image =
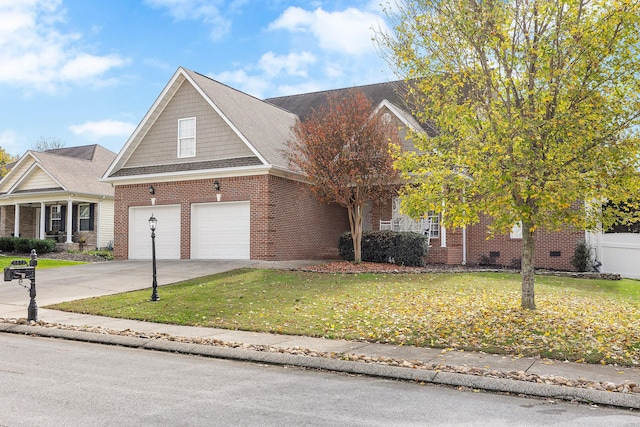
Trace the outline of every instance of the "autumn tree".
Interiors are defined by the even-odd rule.
[[[0,148],[0,178],[4,177],[7,173],[8,171],[8,165],[13,162],[17,160],[15,157],[9,154],[1,147]]]
[[[406,153],[398,157],[397,166],[412,183],[402,191],[404,210],[417,216],[430,210],[444,212],[443,224],[456,228],[477,222],[482,214],[492,217],[491,234],[509,232],[517,223],[522,225],[522,308],[534,310],[534,249],[537,230],[591,229],[600,223],[606,227],[616,219],[609,209],[601,209],[599,203],[606,201],[612,206],[638,197],[640,86],[640,2],[628,0],[408,0],[393,4],[386,11],[394,29],[377,37],[390,63],[413,85],[412,97],[417,106],[414,113],[423,121],[432,121],[440,132],[434,139],[418,134],[412,136],[421,153]]]
[[[326,105],[316,110],[304,121],[297,122],[293,129],[294,138],[289,142],[288,156],[291,166],[305,175],[316,198],[323,203],[336,203],[347,208],[354,249],[355,262],[361,262],[361,248],[363,209],[366,202],[383,200],[392,196],[397,188],[398,172],[393,169],[393,162],[389,148],[390,143],[399,143],[396,125],[374,109],[371,102],[362,91],[354,89],[346,91],[341,97],[335,94],[328,97]]]
[[[32,150],[42,152],[47,150],[54,149],[62,148],[65,146],[65,142],[61,139],[56,137],[48,137],[40,136],[32,145]]]

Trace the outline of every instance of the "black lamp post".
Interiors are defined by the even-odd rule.
[[[157,291],[157,286],[156,263],[155,240],[155,232],[157,224],[157,220],[153,215],[149,219],[149,226],[151,231],[152,245],[152,255],[153,275],[153,279],[152,286],[153,290],[152,292],[151,301],[158,301],[159,299]]]

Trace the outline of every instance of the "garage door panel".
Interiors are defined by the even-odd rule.
[[[221,203],[192,204],[192,220],[191,257],[195,259],[250,259],[250,207],[249,202],[225,202]]]
[[[156,248],[156,259],[180,259],[180,205],[165,205],[167,206],[137,207],[131,207],[129,211],[129,259],[151,259],[152,255],[151,240],[151,232],[149,228],[148,220],[152,215],[156,217],[158,221],[155,240]]]

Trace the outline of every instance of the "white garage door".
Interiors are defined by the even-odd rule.
[[[224,202],[197,204],[192,204],[191,231],[191,259],[250,259],[250,203],[246,202]]]
[[[156,237],[155,239],[157,259],[180,259],[180,226],[181,222],[179,205],[165,205],[161,206],[141,207],[130,207],[129,212],[129,259],[152,259],[151,236],[151,232],[149,226],[149,219],[153,214],[157,219]]]

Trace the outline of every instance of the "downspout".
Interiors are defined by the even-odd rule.
[[[462,266],[466,265],[467,261],[467,239],[466,226],[462,228]]]

